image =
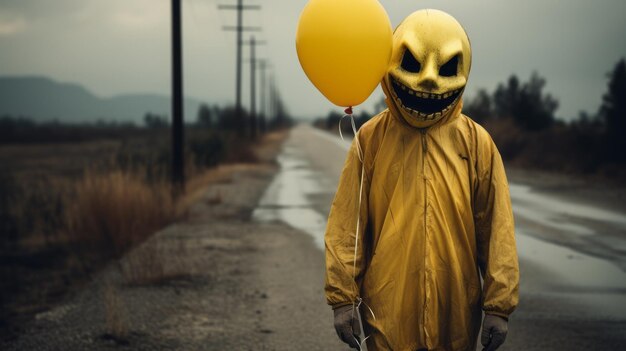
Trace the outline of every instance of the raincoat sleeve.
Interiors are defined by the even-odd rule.
[[[367,175],[362,173],[365,169],[360,162],[357,144],[353,141],[347,156],[330,212],[325,235],[325,250],[326,270],[325,291],[327,302],[334,309],[341,306],[351,304],[358,299],[360,288],[360,279],[364,270],[364,235],[368,217],[367,212],[368,204],[369,184]],[[360,214],[358,237],[355,233],[357,229],[357,214]],[[362,191],[359,211],[359,190]],[[363,141],[357,133],[362,145]],[[361,188],[360,181],[364,180]]]
[[[518,303],[519,270],[518,265],[518,259],[514,234],[514,222],[507,180],[501,157],[494,143],[486,131],[482,130],[478,138],[476,171],[477,177],[475,188],[474,217],[476,228],[478,263],[484,281],[482,307],[485,313],[496,315],[506,318],[513,312]]]

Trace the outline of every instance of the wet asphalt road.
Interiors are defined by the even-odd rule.
[[[509,336],[502,350],[626,350],[626,214],[593,206],[581,198],[576,201],[564,200],[538,191],[510,177],[510,188],[516,223],[516,237],[521,270],[520,303],[509,324]],[[299,125],[293,129],[279,159],[282,169],[268,189],[254,215],[259,219],[278,219],[313,236],[320,250],[320,260],[322,260],[323,237],[326,220],[350,142],[307,125]]]

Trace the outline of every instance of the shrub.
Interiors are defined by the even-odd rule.
[[[163,182],[148,185],[144,182],[142,177],[135,173],[127,173],[120,171],[114,171],[109,173],[101,174],[87,172],[84,178],[76,185],[76,194],[67,211],[67,219],[68,233],[72,241],[85,243],[89,245],[104,245],[117,254],[138,243],[173,219],[175,213],[169,185]]]

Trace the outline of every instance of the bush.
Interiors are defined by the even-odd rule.
[[[140,175],[116,171],[105,174],[98,174],[91,172],[87,172],[83,180],[78,183],[75,197],[71,202],[67,210],[67,229],[70,239],[81,246],[86,245],[92,248],[99,247],[108,248],[116,254],[120,254],[130,247],[138,243],[173,219],[175,211],[169,185],[163,182],[147,186]]]

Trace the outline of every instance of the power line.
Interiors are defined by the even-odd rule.
[[[241,126],[238,131],[242,137],[245,129],[242,122],[241,95],[241,80],[242,60],[241,56],[242,38],[242,32],[247,31],[260,31],[260,27],[243,26],[243,12],[246,10],[261,10],[261,5],[244,5],[242,0],[237,0],[237,5],[223,4],[218,5],[219,10],[237,10],[237,24],[234,26],[223,26],[223,30],[228,31],[236,31],[236,100],[236,107],[235,105],[236,112],[237,124]]]

